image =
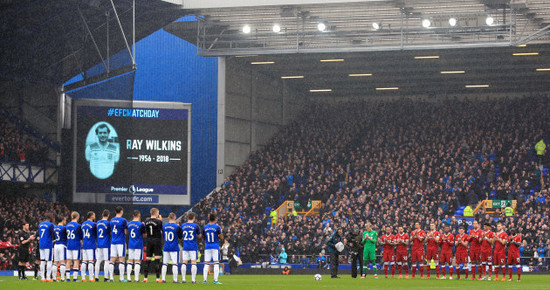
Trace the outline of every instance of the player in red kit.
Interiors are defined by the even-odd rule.
[[[409,235],[404,232],[404,228],[402,226],[398,228],[398,233],[395,241],[397,245],[396,248],[396,260],[398,267],[399,274],[398,279],[402,279],[402,269],[405,268],[406,279],[410,278],[408,276],[409,271],[408,266],[408,255]]]
[[[503,275],[502,281],[505,281],[505,272],[506,262],[505,249],[507,242],[508,237],[504,230],[502,223],[497,223],[497,231],[495,239],[494,254],[494,262],[496,273],[496,280],[498,280],[499,273],[499,269],[502,269]]]
[[[481,258],[481,245],[483,233],[478,222],[474,220],[473,225],[474,229],[470,231],[469,236],[470,234],[470,252],[471,266],[470,270],[472,273],[472,280],[476,280],[476,267],[479,273],[480,280],[482,275]]]
[[[492,271],[493,263],[493,255],[494,234],[491,227],[490,223],[484,223],[485,230],[482,237],[481,252],[481,256],[483,276],[482,280],[486,279],[491,280]],[[486,275],[487,273],[488,271],[488,275]]]
[[[456,265],[459,266],[460,264],[460,268],[457,267],[457,275],[459,281],[460,279],[460,269],[464,268],[467,281],[468,277],[468,269],[467,265],[468,261],[468,244],[470,240],[469,235],[465,234],[465,229],[466,228],[462,227],[459,229],[459,233],[456,237],[455,243],[456,249]],[[467,227],[467,225],[464,226]]]
[[[429,279],[431,271],[429,267],[430,261],[434,260],[435,263],[437,279],[439,279],[439,247],[440,233],[436,229],[435,223],[430,223],[430,231],[426,235],[425,241],[427,244],[427,254],[426,252],[427,266],[426,268],[427,272],[427,279]]]
[[[391,227],[386,225],[386,233],[381,236],[379,240],[383,247],[383,260],[384,266],[385,278],[388,278],[388,267],[391,267],[392,278],[394,278],[395,270],[395,266],[394,264],[395,260],[395,256],[394,247],[396,244],[396,238],[391,232]]]
[[[517,231],[515,229],[511,229],[510,233],[512,233],[508,237],[508,242],[509,246],[508,251],[508,262],[507,260],[508,265],[509,279],[508,281],[512,281],[512,265],[516,267],[518,278],[518,283],[521,278],[521,266],[519,248],[522,242],[522,238],[520,234],[517,234]]]
[[[446,225],[444,230],[445,232],[440,236],[441,250],[441,264],[443,276],[442,279],[446,279],[446,268],[448,268],[450,272],[450,279],[452,279],[453,271],[452,264],[454,243],[455,239],[454,235],[450,231],[450,226]]]
[[[421,279],[423,278],[423,268],[425,259],[424,250],[424,240],[426,235],[425,231],[420,228],[420,223],[416,221],[415,226],[415,230],[411,232],[412,249],[411,253],[412,263],[412,278],[415,278],[417,263],[418,263]]]

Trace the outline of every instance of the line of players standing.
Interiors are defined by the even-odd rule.
[[[203,283],[207,283],[207,276],[211,265],[213,264],[214,284],[222,284],[218,281],[219,271],[219,241],[223,239],[220,227],[216,224],[217,218],[213,214],[209,216],[209,223],[201,229],[195,222],[195,214],[187,213],[187,222],[180,226],[176,222],[176,215],[170,212],[167,223],[163,225],[158,209],[151,209],[151,217],[142,222],[139,210],[133,212],[133,220],[129,222],[122,217],[123,211],[122,207],[116,207],[115,212],[116,216],[109,220],[110,212],[104,209],[102,219],[95,223],[95,212],[88,212],[85,223],[78,224],[80,216],[78,212],[71,212],[71,221],[66,225],[66,217],[57,217],[55,221],[57,225],[53,224],[54,218],[53,214],[46,214],[46,220],[38,226],[41,282],[57,281],[57,271],[59,265],[60,281],[71,281],[71,274],[74,282],[79,282],[78,275],[80,271],[82,282],[98,282],[101,263],[104,263],[104,282],[114,282],[115,265],[117,261],[121,282],[132,282],[131,275],[133,269],[135,275],[134,282],[139,282],[142,261],[144,264],[144,282],[148,282],[149,268],[154,267],[156,274],[156,282],[165,284],[168,265],[172,264],[173,281],[178,284],[178,270],[181,269],[182,283],[186,283],[187,263],[191,262],[191,271],[192,283],[196,283],[198,248],[198,238],[205,237],[205,265],[203,269]],[[144,260],[144,238],[146,238],[146,257]],[[126,237],[128,237],[128,256],[126,252]],[[181,250],[179,243],[180,239],[184,242]],[[87,272],[90,280],[85,280]],[[162,255],[162,267],[160,264]]]
[[[492,232],[492,227],[488,222],[484,226],[484,230],[480,229],[480,224],[474,220],[472,229],[467,235],[465,226],[459,229],[459,233],[455,236],[451,233],[448,225],[444,227],[444,232],[440,233],[436,230],[436,226],[432,223],[428,232],[421,229],[420,223],[417,222],[410,236],[404,232],[403,226],[398,228],[398,234],[392,234],[389,226],[385,228],[385,233],[378,239],[383,246],[383,259],[385,275],[388,278],[388,267],[391,266],[391,273],[393,278],[395,273],[395,264],[397,264],[399,274],[398,278],[402,278],[402,270],[405,270],[406,278],[409,279],[408,254],[408,245],[412,243],[411,253],[412,267],[412,278],[415,278],[418,263],[421,279],[424,275],[424,269],[427,273],[427,279],[431,278],[429,261],[435,261],[435,268],[438,279],[446,279],[446,270],[449,270],[449,279],[452,279],[453,273],[452,261],[453,257],[453,247],[456,247],[455,256],[455,270],[460,280],[460,270],[464,269],[466,280],[470,271],[472,275],[471,280],[476,280],[476,268],[478,272],[478,280],[491,280],[493,266],[496,274],[496,280],[499,280],[499,272],[502,271],[502,281],[506,281],[506,261],[508,266],[509,277],[508,281],[512,281],[512,266],[516,267],[519,282],[521,278],[521,271],[519,247],[521,246],[522,239],[515,229],[510,229],[510,236],[505,231],[502,223],[497,223],[497,233]],[[506,246],[508,246],[508,256],[506,260]],[[443,276],[439,278],[441,269]],[[426,256],[424,249],[426,243]],[[425,260],[429,262],[424,265]]]

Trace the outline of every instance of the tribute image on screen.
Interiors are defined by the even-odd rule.
[[[116,131],[109,123],[103,122],[98,122],[89,130],[86,142],[85,157],[89,164],[90,173],[99,179],[106,179],[112,175],[120,158],[120,149],[119,144],[117,141],[118,137]]]
[[[73,111],[74,117],[74,188],[73,201],[81,203],[113,203],[170,204],[186,205],[190,204],[189,183],[189,163],[190,149],[189,128],[190,106],[179,103],[145,102],[144,104],[137,102],[77,100]]]

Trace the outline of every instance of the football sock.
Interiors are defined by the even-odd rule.
[[[162,281],[166,281],[167,265],[168,264],[163,264],[162,267],[162,271],[161,269],[162,275]]]
[[[521,278],[521,265],[517,265],[519,266],[516,266],[518,278],[518,282]]]
[[[154,266],[156,273],[156,278],[159,279],[160,277],[161,272],[161,268],[160,259],[156,259],[154,262]]]
[[[176,283],[178,280],[178,266],[177,264],[173,264],[172,267],[173,275],[173,279]]]
[[[113,263],[109,263],[109,272],[108,270],[110,280],[113,280],[114,278],[114,274],[115,264]]]
[[[196,263],[193,263],[191,267],[191,271],[192,279],[193,282],[196,281],[197,270],[197,266]]]
[[[119,269],[120,281],[124,280],[124,278],[125,266],[123,262],[119,262]]]
[[[91,262],[88,262],[89,279],[92,280],[95,278],[95,274],[94,269],[95,271],[95,266],[93,262],[89,261]]]
[[[128,262],[127,265],[127,270],[126,268],[127,274],[127,280],[130,281],[131,281],[131,275],[133,264],[134,263]]]
[[[87,263],[85,262],[83,262],[81,266],[81,276],[84,281],[86,278],[86,273]]]
[[[94,265],[94,269],[95,279],[99,279],[99,274],[101,266],[101,262],[102,262],[101,260],[97,260],[95,264]]]
[[[64,281],[66,277],[65,278],[66,274],[66,265],[64,264],[60,264],[60,274],[61,280],[63,280]]]
[[[207,278],[210,264],[209,266],[209,264],[205,264],[203,268],[203,277],[204,279],[202,280],[207,281]]]
[[[134,271],[135,281],[138,281],[139,279],[140,272],[141,268],[141,263],[136,262],[134,265]]]
[[[47,261],[46,266],[46,279],[51,279],[52,275],[52,261]]]
[[[148,278],[149,270],[149,269],[151,262],[150,260],[145,260],[144,263],[144,278],[146,279]]]
[[[46,261],[41,261],[40,264],[40,271],[41,279],[43,280],[47,279],[45,277],[45,273]]]
[[[219,267],[219,263],[216,262],[214,265],[214,270],[213,268],[214,276],[214,281],[218,281],[219,271],[220,271]],[[372,268],[376,269],[376,265],[375,267]],[[375,273],[376,275],[376,271],[375,269]]]

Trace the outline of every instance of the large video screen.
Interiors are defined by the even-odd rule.
[[[112,101],[108,100],[85,100],[81,99],[74,102],[72,127],[74,131],[74,189],[73,202],[82,203],[116,203],[190,205],[190,130],[191,106],[188,104],[169,102]]]

